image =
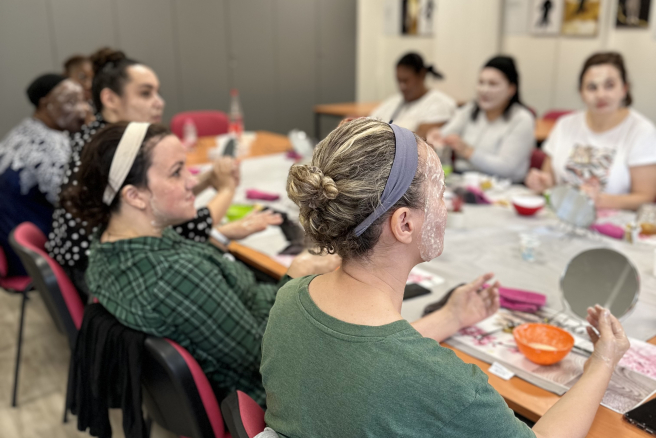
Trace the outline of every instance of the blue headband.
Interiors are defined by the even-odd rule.
[[[415,135],[409,130],[390,123],[395,136],[395,155],[391,170],[383,192],[381,196],[380,203],[370,215],[360,224],[355,229],[355,234],[357,238],[364,233],[367,229],[374,222],[401,199],[411,185],[417,170],[418,164],[418,147]]]

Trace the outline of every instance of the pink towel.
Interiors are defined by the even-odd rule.
[[[467,185],[466,190],[475,195],[476,199],[476,204],[482,204],[486,205],[492,203],[486,195],[480,188],[473,186],[468,186]]]
[[[512,310],[520,311],[530,313],[536,313],[540,308],[546,304],[546,296],[543,294],[522,290],[499,287],[500,302],[500,306]],[[484,287],[488,287],[489,285],[485,283]]]
[[[500,296],[507,300],[529,304],[538,306],[539,307],[546,305],[546,296],[542,294],[523,290],[513,289],[501,287],[500,286],[499,291]]]
[[[623,239],[625,234],[624,230],[622,227],[615,225],[611,223],[605,223],[601,224],[592,224],[591,229],[612,238],[619,239]]]
[[[262,191],[255,189],[248,189],[246,192],[247,199],[254,200],[275,201],[281,198],[278,194],[270,193]]]
[[[517,302],[500,297],[500,306],[510,310],[514,310],[519,311],[530,313],[534,313],[538,311],[540,307],[536,305],[524,303]]]
[[[302,155],[293,150],[291,150],[287,152],[286,157],[290,159],[298,160],[302,158]]]

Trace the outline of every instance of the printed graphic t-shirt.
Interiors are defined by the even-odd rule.
[[[568,184],[579,186],[587,181],[596,180],[600,183],[604,192],[612,194],[627,194],[631,189],[630,167],[656,164],[656,128],[652,122],[632,108],[625,120],[613,129],[600,133],[593,132],[587,125],[585,111],[581,111],[562,117],[557,123],[544,145],[544,150],[551,158],[557,184]]]

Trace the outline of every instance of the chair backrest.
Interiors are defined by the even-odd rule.
[[[67,335],[70,347],[74,347],[78,331],[81,325],[84,309],[84,305],[78,293],[60,265],[47,254],[44,248],[46,237],[36,225],[28,222],[24,222],[16,227],[10,234],[10,244],[21,260],[35,287],[39,292],[58,328]]]
[[[549,110],[543,115],[543,119],[556,121],[557,120],[561,117],[568,114],[573,112],[573,110]]]
[[[232,438],[252,438],[262,432],[266,426],[264,418],[265,412],[250,396],[241,391],[237,390],[224,399],[221,404],[221,409],[229,431],[230,431]]]
[[[204,110],[202,111],[191,111],[178,113],[171,119],[171,131],[182,140],[183,138],[183,130],[184,124],[187,119],[191,119],[196,127],[197,137],[218,135],[227,133],[229,128],[229,121],[228,117],[224,112],[213,110]]]
[[[178,435],[193,438],[219,438],[230,437],[225,428],[218,402],[207,378],[195,359],[182,347],[173,341],[164,338],[148,337],[145,342],[142,366],[142,376],[143,400],[149,416],[157,423],[166,429]]]
[[[2,247],[0,247],[0,277],[6,277],[8,273],[8,264],[6,256]]]

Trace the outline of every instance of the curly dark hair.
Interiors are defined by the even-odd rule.
[[[120,206],[120,194],[116,195],[111,205],[106,205],[103,201],[103,195],[108,182],[111,164],[121,138],[129,123],[125,121],[109,125],[98,131],[83,151],[78,175],[77,184],[69,184],[62,192],[60,196],[60,203],[69,213],[83,221],[83,226],[88,233],[97,227],[105,228],[112,213],[118,210]],[[169,129],[163,125],[151,124],[148,129],[144,140],[132,166],[122,186],[131,185],[138,187],[148,187],[147,172],[152,163],[152,149],[163,137],[170,134]]]

